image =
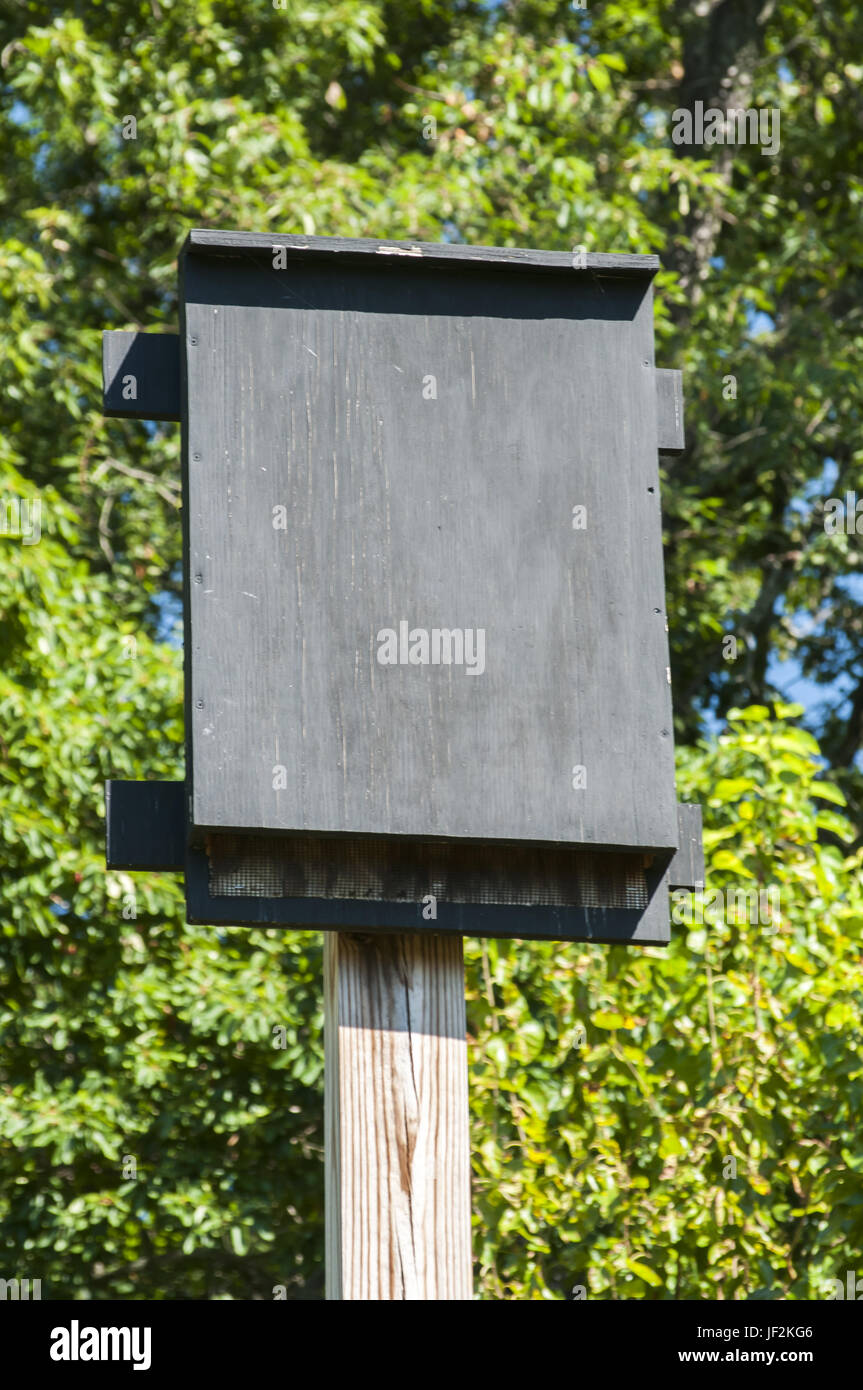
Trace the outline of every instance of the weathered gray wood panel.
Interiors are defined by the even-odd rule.
[[[443,260],[368,255],[342,263],[295,253],[285,269],[275,271],[258,249],[240,260],[187,252],[184,259],[185,479],[188,573],[187,679],[193,824],[197,827],[448,837],[675,850],[677,835],[657,459],[657,398],[649,270],[598,280],[555,263],[539,273],[481,262],[456,272]],[[378,665],[376,633],[402,621],[414,629],[483,629],[487,645],[482,675],[457,666]],[[573,507],[586,508],[586,529],[573,529]],[[586,786],[573,788],[573,768],[586,768]],[[283,507],[287,530],[274,527],[274,509]]]
[[[679,849],[668,867],[669,887],[698,889],[703,888],[705,879],[705,865],[702,823],[702,808],[699,804],[680,803],[678,807]]]
[[[159,421],[179,421],[181,416],[179,338],[177,334],[133,332],[105,330],[102,337],[103,359],[103,410],[106,416]]]
[[[572,275],[650,278],[661,266],[656,255],[587,253],[574,264],[573,252],[555,252],[518,248],[335,237],[310,237],[294,234],[264,234],[206,229],[194,229],[188,233],[185,250],[201,256],[272,260],[272,248],[281,246],[289,257],[295,256],[307,264],[315,260],[354,265],[391,264],[396,271],[405,257],[433,266],[442,264],[454,272],[493,268]]]
[[[658,447],[660,452],[676,454],[682,453],[685,448],[682,372],[670,369],[657,369]]]

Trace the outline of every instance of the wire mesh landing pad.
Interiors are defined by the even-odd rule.
[[[428,894],[452,903],[643,910],[649,901],[643,853],[594,853],[566,848],[410,842],[353,838],[264,837],[222,834],[206,837],[210,895],[218,898],[305,898],[420,903]]]

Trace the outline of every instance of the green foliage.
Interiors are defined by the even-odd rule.
[[[840,841],[854,832],[843,816],[819,803],[837,798],[809,734],[754,707],[741,711],[717,744],[684,750],[678,775],[681,795],[704,804],[710,890],[754,888],[764,893],[759,912],[744,911],[742,895],[705,908],[688,930],[678,927],[668,950],[487,942],[471,949],[475,973],[470,999],[477,1247],[487,1297],[565,1297],[580,1283],[591,1298],[824,1298],[830,1280],[856,1268],[863,1231],[863,1166],[853,1140],[863,1092],[863,988],[861,856],[820,842],[823,829]]]
[[[158,602],[180,592],[178,430],[102,419],[99,362],[103,327],[176,328],[176,250],[191,225],[658,253],[659,362],[686,369],[688,453],[668,466],[663,500],[682,794],[707,806],[712,888],[778,885],[779,931],[728,919],[679,929],[668,952],[490,942],[469,948],[477,1254],[484,1297],[562,1297],[579,1282],[597,1297],[805,1296],[855,1261],[860,1245],[860,1162],[848,1147],[860,1101],[860,868],[841,793],[793,711],[774,707],[767,654],[798,657],[817,680],[845,679],[855,718],[834,698],[812,727],[857,814],[863,630],[849,577],[860,564],[856,537],[826,537],[819,508],[831,466],[837,497],[856,482],[861,394],[859,80],[851,0],[765,6],[595,3],[581,13],[560,0],[520,0],[496,8],[470,0],[284,0],[135,0],[129,4],[23,1],[0,17],[0,321],[0,497],[42,500],[40,544],[0,539],[0,1273],[44,1278],[46,1297],[221,1297],[322,1296],[320,938],[307,934],[186,927],[178,885],[167,876],[105,874],[101,780],[183,775],[180,654],[161,639]],[[782,109],[782,151],[770,162],[751,146],[694,153],[669,143],[669,113],[693,95]],[[714,747],[695,743],[707,703],[747,706]],[[740,659],[724,660],[726,634],[740,639]],[[136,117],[137,139],[122,138],[125,116]],[[754,337],[753,309],[773,323]]]
[[[321,1197],[319,1087],[322,1074],[320,944],[316,938],[275,932],[216,931],[185,926],[181,888],[172,877],[105,873],[102,786],[106,776],[182,776],[181,654],[121,621],[106,578],[94,579],[74,556],[76,532],[71,512],[52,496],[45,499],[48,525],[36,547],[5,540],[0,585],[4,657],[0,683],[0,850],[3,864],[0,969],[0,1159],[4,1177],[0,1211],[0,1266],[42,1277],[45,1297],[272,1297],[273,1285],[284,1284],[292,1297],[320,1294]],[[276,1049],[273,1027],[286,1027],[285,1047]]]

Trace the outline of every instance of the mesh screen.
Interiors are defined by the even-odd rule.
[[[598,853],[563,848],[425,843],[353,838],[266,837],[223,834],[206,837],[211,897],[307,898],[419,902],[429,893],[447,902],[643,909],[649,901],[642,854]]]

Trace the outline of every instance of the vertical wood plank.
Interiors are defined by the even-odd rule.
[[[105,330],[103,334],[103,413],[108,417],[180,422],[181,417],[180,351],[178,334]],[[124,390],[129,378],[133,378],[134,399],[126,399]]]
[[[665,453],[681,454],[685,452],[684,409],[681,371],[670,369],[656,369],[657,401],[658,451]]]
[[[325,1093],[327,1298],[349,1300],[466,1300],[472,1297],[467,1059],[462,938],[427,935],[360,935],[332,931],[325,934]]]

